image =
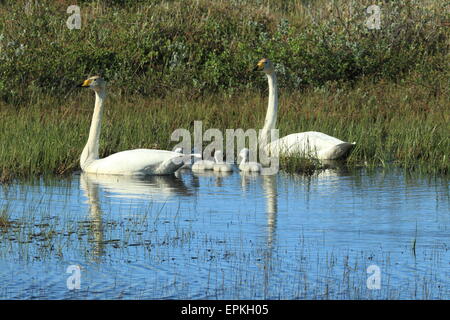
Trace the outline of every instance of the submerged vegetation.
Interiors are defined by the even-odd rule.
[[[448,299],[450,295],[448,277],[449,249],[447,243],[448,179],[427,179],[405,175],[398,169],[376,169],[371,172],[364,170],[317,172],[311,176],[291,175],[232,177],[224,185],[212,183],[221,179],[216,176],[193,176],[188,172],[181,173],[179,177],[152,177],[134,179],[133,186],[139,181],[151,192],[140,199],[125,191],[130,185],[111,179],[108,184],[88,175],[73,175],[67,178],[30,179],[24,183],[0,187],[0,260],[3,264],[0,273],[0,298],[5,299],[73,298],[137,299]],[[66,268],[73,263],[82,267],[82,284],[80,290],[68,290]],[[382,269],[381,290],[370,290],[366,284],[370,274],[366,269],[373,264]],[[173,188],[172,196],[159,198],[167,187]],[[226,195],[226,202],[219,202]],[[288,206],[285,195],[290,197]]]
[[[82,30],[68,30],[66,9],[72,1],[56,1],[3,1],[0,10],[0,181],[7,181],[13,178],[48,173],[64,174],[79,169],[78,158],[85,143],[92,114],[93,93],[74,91],[73,86],[90,74],[102,74],[110,84],[101,140],[100,157],[122,150],[143,147],[171,148],[170,135],[175,128],[192,129],[194,120],[202,120],[205,128],[262,128],[266,107],[266,80],[261,74],[249,72],[254,63],[264,56],[270,57],[276,65],[280,88],[280,107],[278,121],[280,135],[311,130],[320,131],[350,142],[356,141],[357,145],[348,161],[350,165],[384,166],[392,164],[429,173],[449,174],[449,100],[448,28],[446,24],[447,1],[382,1],[381,29],[369,30],[365,24],[370,1],[243,1],[197,0],[175,1],[77,1],[81,9]],[[308,171],[321,165],[308,160],[282,159],[283,169]]]

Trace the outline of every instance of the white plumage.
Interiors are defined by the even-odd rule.
[[[216,172],[231,172],[234,170],[233,169],[232,165],[223,162],[223,155],[222,151],[218,150],[216,152],[215,150],[214,156],[215,162],[213,166],[213,171]]]
[[[96,76],[85,80],[81,86],[90,88],[95,91],[95,105],[88,141],[80,157],[80,165],[83,171],[89,173],[104,174],[127,175],[161,175],[172,174],[183,165],[184,155],[174,152],[164,150],[144,149],[138,149],[119,152],[99,160],[98,150],[101,127],[102,113],[104,101],[106,97],[106,82],[101,78]]]
[[[171,151],[146,149],[135,149],[126,151],[119,152],[102,159],[98,159],[85,163],[82,167],[84,172],[102,174],[131,175],[164,175],[173,173],[183,165],[183,156]]]
[[[256,162],[249,162],[249,149],[245,148],[240,151],[239,155],[242,159],[241,164],[240,162],[239,167],[240,171],[247,172],[260,172],[262,168],[261,164],[260,164]]]
[[[184,154],[184,162],[181,168],[179,169],[192,169],[192,166],[194,162],[194,159],[197,158],[201,159],[201,155],[196,153],[192,153],[193,154]],[[183,149],[180,147],[177,148],[173,151],[177,153],[183,154]],[[195,150],[193,151],[195,152]]]
[[[197,158],[201,160],[195,160],[195,161],[192,166],[192,171],[201,172],[210,170],[214,170],[213,169],[215,162],[214,160],[205,159],[201,159],[203,158],[203,154],[197,150],[195,147],[194,150],[194,154],[198,154],[200,156]],[[212,155],[208,155],[209,158]]]
[[[254,70],[264,71],[268,79],[269,91],[268,107],[264,125],[260,139],[260,143],[266,152],[277,155],[286,155],[291,156],[296,155],[324,160],[331,160],[342,159],[348,156],[356,143],[349,143],[323,133],[313,131],[291,134],[270,143],[268,143],[269,139],[270,131],[276,127],[276,123],[278,106],[277,77],[270,59],[261,59],[258,63]]]
[[[192,171],[200,171],[213,170],[213,167],[215,162],[211,160],[197,160],[192,166]]]
[[[266,150],[270,150],[271,154],[281,154],[289,156],[297,155],[324,160],[339,159],[343,157],[353,148],[354,144],[342,141],[338,139],[320,132],[310,131],[309,132],[297,133],[291,134],[270,143],[266,146]]]

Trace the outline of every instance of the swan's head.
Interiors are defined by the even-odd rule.
[[[261,71],[267,74],[271,74],[274,72],[274,68],[272,63],[269,59],[265,58],[262,58],[257,64],[253,71]]]
[[[84,82],[79,86],[81,87],[90,88],[96,91],[104,90],[106,87],[106,81],[102,78],[99,76],[94,76],[84,80]]]

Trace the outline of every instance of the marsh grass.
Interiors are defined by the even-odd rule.
[[[448,285],[445,277],[448,247],[438,238],[433,241],[421,237],[421,231],[429,229],[421,223],[402,229],[413,238],[403,238],[400,247],[396,247],[396,232],[392,233],[394,245],[393,252],[384,245],[374,244],[368,248],[363,245],[339,245],[330,238],[314,237],[323,230],[310,232],[295,228],[296,232],[286,243],[280,235],[284,232],[286,215],[278,214],[277,226],[267,227],[268,234],[256,236],[247,230],[254,227],[256,220],[270,226],[264,211],[252,213],[253,209],[239,209],[229,217],[235,227],[230,226],[231,232],[222,232],[224,228],[212,229],[223,224],[221,211],[197,206],[185,207],[172,203],[154,203],[150,198],[143,201],[112,197],[105,191],[97,201],[82,205],[86,196],[80,195],[76,174],[70,179],[31,179],[26,183],[1,186],[3,208],[0,213],[10,224],[3,232],[0,226],[0,259],[18,267],[14,272],[20,272],[22,266],[27,266],[29,271],[24,273],[27,277],[17,280],[2,269],[4,282],[0,289],[0,298],[37,297],[33,290],[40,289],[39,297],[67,297],[65,268],[74,262],[83,266],[83,285],[77,297],[92,298],[111,298],[235,299],[448,299]],[[382,268],[382,290],[367,290],[367,266],[375,263]],[[375,190],[373,183],[381,177],[386,185],[385,170],[377,170],[369,185],[356,178],[357,190]],[[405,183],[413,189],[433,190],[432,184],[421,185],[422,177],[406,178]],[[296,176],[295,185],[311,189],[307,182],[315,177]],[[428,196],[445,203],[448,192]],[[400,175],[390,179],[397,187],[405,179]],[[53,276],[62,287],[46,285]],[[436,215],[446,209],[437,204]],[[426,268],[419,267],[413,268],[418,261],[425,264]],[[443,179],[439,184],[446,190],[447,180]],[[31,289],[29,278],[37,282]],[[412,248],[411,241],[417,238],[417,244]],[[116,272],[119,279],[116,286],[114,279]],[[416,197],[405,190],[412,200]],[[298,217],[297,211],[292,211],[293,216]],[[278,237],[272,237],[271,227],[274,233]],[[196,272],[186,272],[187,268]]]
[[[399,166],[407,170],[438,174],[449,174],[448,152],[450,148],[448,124],[450,116],[448,109],[448,91],[435,95],[426,87],[407,83],[397,84],[390,82],[372,83],[368,81],[344,89],[331,86],[294,93],[281,91],[278,124],[281,137],[293,132],[318,131],[337,137],[345,141],[356,142],[356,146],[347,162],[348,166]],[[259,129],[263,125],[267,104],[266,95],[247,91],[240,95],[214,95],[193,99],[177,96],[153,98],[138,96],[125,97],[114,92],[114,87],[109,87],[110,94],[106,102],[100,142],[100,157],[120,151],[137,148],[150,148],[171,149],[176,142],[170,142],[170,135],[176,128],[187,128],[193,134],[193,124],[195,120],[203,121],[203,129],[216,128],[225,132],[226,128]],[[75,91],[64,101],[47,95],[36,96],[30,103],[17,108],[5,105],[0,109],[0,175],[4,183],[15,177],[24,177],[51,173],[61,175],[79,170],[79,156],[86,142],[93,109],[94,94],[89,90]],[[320,168],[324,165],[310,159],[281,159],[281,169],[293,172],[309,172],[315,168]]]
[[[12,223],[10,220],[9,213],[7,208],[3,208],[0,212],[0,230],[3,232],[7,232]]]
[[[0,234],[0,256],[31,264],[35,262],[67,265],[73,258],[84,266],[83,279],[85,284],[79,294],[89,298],[99,294],[98,290],[90,292],[90,286],[101,285],[96,282],[104,277],[110,280],[113,276],[110,272],[112,263],[117,269],[117,260],[125,271],[129,262],[142,260],[159,270],[170,269],[171,277],[162,279],[150,269],[146,275],[148,282],[142,283],[141,277],[133,278],[133,273],[127,274],[127,287],[120,289],[110,285],[102,294],[106,297],[122,299],[120,290],[124,290],[129,297],[156,298],[168,296],[173,298],[234,299],[445,299],[449,294],[439,288],[444,284],[435,281],[435,273],[445,264],[441,247],[421,249],[420,254],[430,257],[433,266],[426,275],[413,277],[395,286],[390,286],[390,277],[397,272],[398,265],[391,262],[390,253],[375,250],[363,251],[330,247],[325,251],[320,243],[312,242],[302,236],[290,250],[290,259],[286,259],[284,250],[278,250],[226,234],[212,235],[207,231],[193,233],[188,224],[166,223],[157,211],[147,205],[141,209],[145,214],[123,216],[117,212],[103,211],[99,221],[92,218],[78,217],[67,212],[62,216],[57,217],[44,205],[30,212],[31,207],[26,207],[20,212],[15,212],[15,226]],[[367,274],[364,270],[375,261],[383,268],[382,290],[369,290],[366,286]],[[198,266],[202,271],[199,279],[192,281],[192,275],[186,277],[184,263]],[[89,279],[87,271],[100,268],[105,269],[103,277]],[[55,288],[45,286],[42,282],[41,287],[43,297],[55,294]],[[1,298],[9,298],[5,286],[0,293]],[[133,290],[144,285],[141,294]],[[201,290],[195,288],[201,282]],[[169,211],[171,217],[178,215]],[[12,287],[12,291],[23,289]],[[295,271],[287,274],[286,269]]]
[[[3,1],[0,8],[0,183],[10,183],[14,178],[48,174],[64,175],[79,170],[78,159],[86,140],[93,109],[93,93],[74,90],[74,85],[90,74],[100,73],[108,80],[110,95],[106,106],[100,149],[101,157],[119,151],[137,148],[171,148],[170,134],[177,128],[193,129],[193,120],[202,120],[204,128],[261,128],[266,110],[267,82],[261,74],[249,72],[254,63],[265,55],[275,62],[281,92],[278,125],[281,136],[294,132],[319,131],[357,144],[347,163],[352,166],[397,166],[426,173],[449,174],[449,98],[448,29],[443,26],[448,1],[385,1],[380,4],[383,10],[382,28],[374,33],[364,26],[366,8],[372,1],[258,1],[187,0],[183,1],[81,1],[83,30],[68,30],[66,26],[68,1]],[[282,160],[282,169],[292,172],[308,172],[323,165],[310,160],[293,158]]]
[[[316,171],[326,169],[328,168],[328,165],[316,159],[305,158],[301,157],[281,156],[280,159],[280,167],[284,169],[285,171],[293,173],[299,173],[307,175],[313,175]]]

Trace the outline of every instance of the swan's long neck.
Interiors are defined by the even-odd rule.
[[[84,148],[80,158],[80,165],[83,170],[91,161],[99,159],[99,142],[101,127],[103,104],[106,97],[106,90],[101,90],[99,91],[95,91],[95,104],[94,111],[90,128],[88,140],[86,145]]]
[[[271,74],[267,74],[269,89],[269,93],[268,106],[264,126],[262,129],[260,138],[260,142],[264,147],[268,143],[270,135],[270,130],[275,129],[276,125],[278,105],[277,79],[275,72]]]

